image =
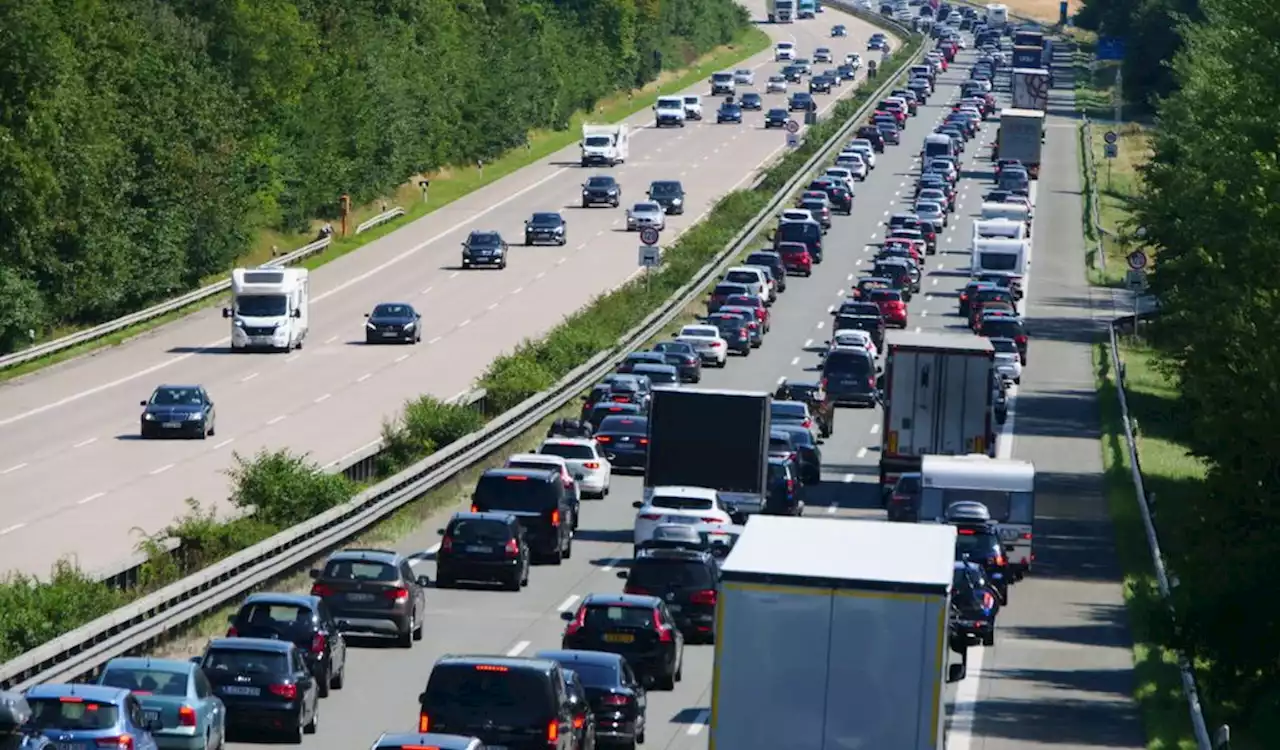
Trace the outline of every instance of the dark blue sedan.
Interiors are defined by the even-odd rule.
[[[422,340],[421,315],[410,305],[402,303],[384,303],[376,306],[372,312],[366,315],[366,344],[393,343],[417,344]]]
[[[186,385],[161,385],[155,389],[150,398],[139,403],[144,408],[140,418],[140,433],[142,438],[167,437],[187,437],[203,439],[215,434],[215,415],[214,404],[202,386]]]

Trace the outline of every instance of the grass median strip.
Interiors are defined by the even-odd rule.
[[[655,310],[719,253],[766,206],[775,191],[789,180],[860,108],[885,79],[881,77],[835,105],[830,116],[806,130],[803,145],[766,171],[759,189],[732,192],[720,199],[704,220],[690,228],[664,252],[663,265],[646,281],[640,277],[592,301],[586,308],[570,316],[540,340],[525,342],[493,363],[477,385],[488,390],[486,415],[427,396],[408,402],[401,418],[384,426],[384,440],[392,447],[380,468],[384,475],[395,473],[481,426],[489,419],[547,388],[590,357],[616,346],[620,337]],[[225,519],[193,502],[189,513],[144,543],[143,548],[153,553],[138,591],[114,592],[69,568],[70,583],[42,584],[24,578],[0,583],[0,602],[9,588],[21,589],[10,600],[34,602],[19,612],[0,611],[0,661],[11,659],[103,614],[97,609],[76,609],[85,592],[101,591],[115,606],[215,562],[349,500],[361,487],[340,476],[327,474],[304,457],[284,450],[264,452],[251,458],[239,457],[231,472],[234,487],[232,501],[243,515]],[[378,527],[384,533],[413,528],[405,518],[419,518],[458,500],[482,468],[501,464],[514,444],[509,444],[485,462],[409,506]],[[917,52],[921,41],[912,39],[884,66],[890,70]],[[181,540],[181,555],[175,558],[160,551],[167,537]],[[514,446],[529,445],[545,433],[546,423],[520,438]],[[11,626],[32,620],[43,623],[39,629]],[[63,588],[74,589],[75,596],[60,593]],[[577,404],[571,401],[565,412],[572,412]]]

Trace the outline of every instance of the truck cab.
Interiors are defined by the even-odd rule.
[[[302,348],[309,324],[309,279],[307,270],[299,268],[263,268],[251,269],[237,268],[232,271],[232,298],[230,306],[222,310],[223,317],[232,320],[231,349],[239,351],[258,349],[285,351]]]

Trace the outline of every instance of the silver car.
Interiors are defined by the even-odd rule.
[[[936,233],[940,233],[948,224],[948,217],[947,213],[939,203],[926,201],[916,202],[915,208],[915,212],[919,219],[923,222],[932,224]]]
[[[738,69],[734,71],[733,75],[735,83],[739,85],[754,86],[754,71],[747,69]]]
[[[766,89],[766,93],[786,93],[788,89],[788,83],[785,77],[780,75],[775,75],[768,78]]]
[[[665,213],[659,203],[649,201],[636,204],[627,211],[627,228],[629,232],[647,227],[652,227],[661,230],[665,229]]]

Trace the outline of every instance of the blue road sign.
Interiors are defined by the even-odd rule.
[[[1067,25],[1069,18],[1069,4],[1065,0],[1059,3],[1059,23],[1063,25]]]
[[[1124,59],[1125,55],[1125,39],[1116,37],[1099,37],[1096,49],[1096,56],[1098,60],[1113,61],[1119,61]]]

